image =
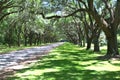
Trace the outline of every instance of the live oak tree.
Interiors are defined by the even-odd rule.
[[[117,0],[116,4],[112,9],[112,5],[111,7],[110,4],[109,0],[103,0],[104,3],[107,10],[108,10],[109,18],[108,16],[109,20],[110,21],[105,20],[105,18],[100,15],[99,14],[96,9],[94,5],[93,4],[94,0],[88,0],[88,4],[89,8],[88,7],[89,12],[93,17],[96,21],[99,26],[100,28],[101,26],[101,28],[105,33],[107,40],[107,54],[105,55],[110,56],[118,55],[119,54],[118,50],[117,39],[117,30],[118,26],[120,23],[120,17],[119,15],[120,11],[120,7],[119,9],[120,5],[120,0]]]
[[[119,54],[117,42],[117,29],[120,23],[120,15],[119,17],[120,9],[120,0],[98,0],[100,1],[96,0],[72,0],[73,3],[74,1],[74,5],[71,5],[70,7],[69,2],[71,2],[66,0],[68,4],[65,5],[64,3],[62,8],[64,9],[67,8],[68,10],[68,7],[70,11],[71,10],[71,12],[69,11],[67,12],[66,10],[66,14],[61,16],[56,15],[50,16],[44,16],[46,15],[42,12],[40,13],[43,17],[43,18],[47,19],[56,18],[68,17],[73,15],[79,12],[83,12],[83,11],[89,14],[90,15],[91,15],[98,25],[98,27],[100,27],[104,32],[106,36],[107,42],[107,52],[106,56],[109,57],[114,56]],[[100,3],[103,5],[101,7],[100,5],[98,9],[96,6],[98,6],[95,4]],[[83,6],[79,8],[75,8],[75,5],[79,5],[78,4]],[[48,4],[55,2],[54,0],[50,1],[52,2],[48,2]],[[101,13],[106,13],[107,14],[103,16]],[[57,2],[60,4],[58,7],[60,7],[60,5],[62,4],[58,2],[60,1]],[[115,4],[110,4],[114,2],[115,2]],[[72,8],[74,7],[75,9],[73,10]],[[103,9],[103,12],[102,11]]]
[[[20,42],[25,43],[25,45],[29,43],[31,45],[34,43],[42,41],[44,42],[44,38],[47,36],[51,36],[48,38],[53,39],[54,36],[55,38],[57,33],[54,34],[56,28],[53,28],[50,30],[54,32],[49,34],[45,29],[49,29],[48,24],[46,26],[46,21],[44,24],[42,20],[41,20],[42,18],[46,19],[60,19],[69,17],[73,17],[75,19],[71,18],[71,22],[70,25],[68,23],[67,26],[73,26],[72,27],[73,29],[77,28],[79,28],[79,31],[76,31],[76,32],[75,35],[78,34],[79,41],[80,43],[80,38],[83,39],[82,37],[86,37],[90,33],[96,34],[97,37],[93,39],[94,44],[97,44],[98,47],[98,39],[101,29],[105,33],[107,41],[107,52],[106,56],[109,57],[115,56],[119,54],[117,42],[117,30],[120,23],[120,15],[119,17],[120,9],[120,0],[0,0],[0,24],[1,28],[3,27],[4,34],[2,34],[1,38],[4,38],[7,40],[10,45],[15,43],[16,45],[16,42],[19,47],[20,43]],[[79,16],[83,19],[82,21],[75,17],[77,14]],[[83,29],[87,28],[85,29],[90,31],[85,35],[84,36],[85,32]],[[84,12],[85,16],[81,16],[82,12],[83,14]],[[50,26],[55,26],[53,25],[52,25],[50,22]],[[87,22],[85,25],[82,23]],[[79,36],[80,33],[84,33],[80,35]],[[3,43],[5,41],[2,39]],[[76,22],[79,21],[80,21],[80,23]],[[94,28],[93,29],[93,30],[90,29]],[[75,32],[75,30],[73,30],[74,32]],[[76,26],[80,25],[77,27]],[[76,36],[75,39],[76,41]],[[85,20],[86,18],[86,22]],[[44,33],[45,31],[45,35]],[[34,40],[33,38],[34,36]]]
[[[9,46],[9,47],[14,46],[21,46],[19,45],[24,44],[26,46],[27,44],[31,45],[35,44],[33,45],[39,45],[39,44],[44,42],[44,37],[49,34],[48,32],[45,36],[44,31],[46,30],[47,23],[48,25],[47,21],[42,19],[40,15],[36,15],[35,13],[37,12],[35,10],[39,8],[39,6],[42,6],[37,4],[41,1],[39,0],[0,0],[0,39],[1,37],[0,43],[5,45],[5,44]],[[51,41],[55,41],[53,40],[57,38],[56,37],[53,33],[56,31],[52,32],[51,30],[51,34],[48,36],[53,39],[51,39]]]

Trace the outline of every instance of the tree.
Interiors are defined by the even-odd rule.
[[[71,6],[67,4],[62,7],[64,9],[69,7],[69,10],[71,10],[74,6],[74,11],[72,10],[74,12],[70,12],[68,11],[67,15],[65,15],[65,14],[61,16],[59,15],[47,16],[46,18],[45,14],[41,13],[40,13],[43,17],[44,18],[49,19],[53,18],[57,18],[68,17],[73,15],[79,12],[83,12],[84,11],[88,13],[90,15],[91,15],[98,25],[98,27],[100,27],[104,32],[106,36],[107,40],[107,52],[106,56],[109,57],[111,57],[119,54],[118,50],[117,41],[117,30],[118,26],[120,23],[120,15],[119,17],[120,9],[120,0],[118,0],[116,1],[116,5],[113,4],[112,6],[111,2],[115,2],[113,0],[109,1],[110,0],[95,1],[97,0],[84,0],[86,1],[80,0],[73,0],[71,1],[67,1],[69,4],[69,2],[72,3],[74,2],[73,6],[72,4]],[[78,5],[78,4],[84,6],[79,8],[77,8],[79,9],[75,8],[74,4]],[[97,3],[101,3],[103,4],[103,8],[100,5],[99,8],[96,8],[97,4]],[[100,12],[105,13],[107,13],[107,14],[103,16]],[[51,2],[50,3],[54,2],[54,0]],[[58,6],[59,7],[61,4]],[[107,19],[105,18],[108,17]],[[103,12],[102,11],[103,9]]]
[[[38,5],[40,1],[38,0],[18,0],[20,1],[16,0],[3,0],[1,1],[0,2],[0,13],[1,11],[0,18],[0,37],[2,42],[0,43],[6,43],[9,47],[14,46],[20,46],[21,44],[25,44],[23,45],[27,46],[27,44],[31,45],[35,44],[33,45],[39,45],[42,41],[43,43],[43,37],[47,35],[50,33],[48,33],[45,35],[44,32],[46,27],[48,23],[46,23],[47,21],[42,19],[42,17],[38,15],[34,14],[37,12],[34,10],[38,9],[39,5]],[[49,36],[51,40],[52,41],[56,41],[52,39],[56,39],[56,36],[54,35],[52,31],[51,30],[51,35],[49,35]],[[55,38],[53,38],[54,36]]]
[[[109,57],[114,56],[119,54],[118,50],[117,39],[117,30],[118,26],[120,23],[120,16],[118,16],[120,12],[120,8],[119,10],[120,4],[120,0],[117,0],[115,7],[115,10],[112,9],[110,5],[110,2],[106,0],[103,0],[104,3],[106,8],[109,12],[110,16],[109,17],[109,21],[106,21],[104,17],[100,16],[95,7],[93,4],[93,0],[89,1],[91,0],[88,0],[89,12],[93,17],[96,21],[99,26],[100,28],[101,26],[101,29],[105,32],[107,40],[107,54],[105,54]]]

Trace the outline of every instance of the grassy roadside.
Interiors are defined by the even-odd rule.
[[[8,46],[0,45],[0,54],[4,54],[12,51],[20,50],[29,48],[36,47],[36,46],[25,46],[21,45],[20,47],[16,46],[12,46],[10,49]],[[51,44],[49,43],[47,43],[45,44],[41,44],[37,46],[40,46]]]
[[[97,57],[101,54],[96,54],[91,51],[87,51],[83,48],[79,48],[79,47],[69,43],[65,43],[64,45],[60,46],[57,48],[51,51],[48,55],[43,57],[41,60],[34,64],[31,64],[31,67],[17,71],[17,72],[14,76],[7,79],[8,80],[120,80],[120,61],[105,61],[99,60],[95,57]]]

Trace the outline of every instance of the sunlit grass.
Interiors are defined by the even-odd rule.
[[[94,53],[90,50],[91,51],[86,51],[85,48],[80,48],[77,46],[69,43],[65,43],[65,44],[53,50],[47,55],[45,56],[36,63],[33,63],[29,68],[23,69],[17,72],[14,76],[7,79],[8,80],[120,80],[120,61],[109,60],[109,61],[98,60],[97,57],[103,55],[103,53]]]

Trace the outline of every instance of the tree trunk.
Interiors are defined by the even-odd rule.
[[[32,39],[29,35],[29,45],[32,46]]]
[[[81,36],[79,31],[78,34],[78,43],[81,48],[82,46],[82,41]]]
[[[20,34],[18,32],[18,39],[17,44],[20,48]]]
[[[99,39],[98,41],[99,37],[100,36],[95,36],[94,39],[94,52],[99,52],[100,50],[99,43]]]
[[[111,37],[107,38],[107,52],[106,56],[111,57],[117,55],[119,55],[118,47],[117,40],[117,33],[116,35]]]
[[[110,37],[107,37],[107,51],[106,55],[108,58],[113,57],[117,55],[119,55],[118,45],[117,40],[117,29],[114,24],[109,25],[112,27],[110,28],[109,28],[111,35]]]
[[[38,40],[37,41],[38,45],[42,43],[42,34],[39,33],[38,36]]]
[[[13,34],[12,31],[13,33],[12,29],[9,29],[8,36],[7,35],[8,41],[7,39],[8,45],[11,49],[12,44],[13,46],[12,37],[13,39],[12,34]]]
[[[87,38],[87,46],[86,50],[89,50],[91,48],[92,38]]]
[[[25,36],[24,39],[24,45],[27,46],[27,36]]]
[[[84,48],[85,46],[85,39],[83,39],[83,44],[82,42]]]
[[[26,26],[24,27],[24,46],[27,46],[27,38],[28,38],[28,33],[27,33],[27,29]],[[25,24],[26,25],[26,24]]]
[[[33,31],[30,31],[29,35],[28,33],[29,39],[29,45],[32,46],[34,34]]]
[[[17,36],[17,45],[20,46],[20,35],[21,31],[20,28],[19,28]]]
[[[93,30],[96,32],[93,32],[94,37],[93,42],[94,40],[94,52],[99,52],[100,50],[99,43],[99,39],[101,31],[101,29],[98,29],[96,25],[96,30]]]

